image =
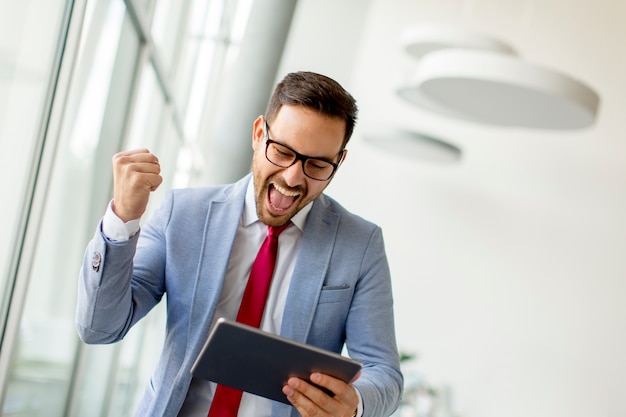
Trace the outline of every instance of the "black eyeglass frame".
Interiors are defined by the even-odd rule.
[[[283,168],[288,168],[294,165],[298,161],[302,161],[301,167],[304,175],[316,181],[328,181],[333,177],[341,163],[345,150],[343,148],[339,153],[337,158],[339,162],[336,163],[324,158],[307,156],[300,153],[288,146],[284,144],[274,140],[269,137],[269,125],[264,117],[264,137],[266,144],[265,155],[267,160],[274,165]],[[295,156],[294,160],[287,166],[280,165],[272,161],[267,155],[269,147],[272,143],[282,146],[294,154]],[[309,175],[305,170],[305,164],[307,160],[315,160],[330,164],[333,169],[327,178],[323,179],[315,178]]]

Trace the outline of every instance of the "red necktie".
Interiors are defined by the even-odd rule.
[[[261,247],[253,264],[237,317],[236,321],[258,328],[260,325],[275,265],[278,246],[278,236],[290,223],[278,227],[268,226],[268,234]],[[220,384],[218,384],[209,413],[207,417],[236,417],[243,392]]]

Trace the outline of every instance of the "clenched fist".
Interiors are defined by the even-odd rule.
[[[160,174],[160,166],[157,157],[144,148],[115,154],[112,159],[114,184],[113,212],[124,222],[140,218],[146,210],[148,204],[150,193],[158,188],[163,180]]]

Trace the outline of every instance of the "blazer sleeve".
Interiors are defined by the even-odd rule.
[[[85,343],[94,344],[114,343],[124,338],[129,329],[150,311],[161,299],[165,290],[165,250],[164,231],[167,226],[172,206],[171,194],[167,192],[163,203],[143,229],[128,241],[118,242],[111,241],[105,237],[100,224],[92,240],[88,243],[80,270],[75,321],[79,336]],[[140,257],[134,258],[139,244],[141,246]]]
[[[399,355],[396,343],[394,323],[393,302],[390,273],[383,240],[381,228],[376,227],[371,236],[362,261],[360,277],[356,285],[346,324],[346,346],[351,357],[361,361],[364,365],[361,376],[355,383],[362,396],[365,416],[388,416],[398,407],[403,388],[403,377],[400,370]]]

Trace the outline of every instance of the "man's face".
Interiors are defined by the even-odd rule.
[[[283,225],[301,209],[320,195],[330,182],[330,180],[320,181],[307,177],[302,170],[302,161],[296,161],[294,165],[287,168],[282,168],[271,163],[265,156],[266,144],[264,133],[265,120],[261,115],[254,123],[252,146],[254,150],[252,169],[254,180],[257,215],[263,223],[273,226]],[[337,162],[345,132],[345,121],[340,118],[333,118],[320,114],[303,106],[283,105],[273,121],[267,121],[270,127],[268,134],[271,139],[284,145],[303,155]]]

